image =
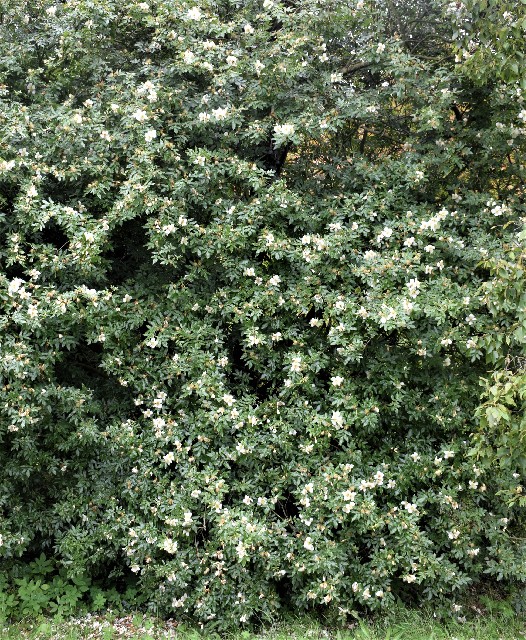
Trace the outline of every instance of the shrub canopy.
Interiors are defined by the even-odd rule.
[[[513,582],[526,579],[522,477],[525,470],[523,357],[526,328],[521,224],[524,208],[525,87],[502,46],[524,28],[524,6],[499,2],[509,15],[480,13],[478,3],[319,0],[153,0],[135,3],[112,0],[69,0],[62,3],[10,0],[0,25],[0,557],[10,571],[45,550],[73,574],[136,576],[151,605],[163,613],[225,628],[272,617],[280,607],[323,608],[345,617],[352,609],[388,607],[396,599],[447,597],[486,575]],[[483,47],[491,42],[500,63],[489,70]],[[484,37],[481,44],[463,28],[471,19]],[[511,32],[499,41],[495,24]]]

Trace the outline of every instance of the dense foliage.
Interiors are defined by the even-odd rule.
[[[11,0],[3,5],[0,27],[0,559],[13,580],[42,552],[55,557],[64,580],[135,577],[141,593],[156,611],[224,628],[271,618],[280,607],[320,608],[344,617],[356,608],[378,609],[400,599],[448,597],[457,611],[456,593],[487,576],[519,584],[526,579],[523,484],[526,461],[524,433],[526,311],[523,246],[526,112],[520,73],[508,68],[495,25],[512,19],[515,39],[525,25],[522,7],[485,15],[478,3],[352,0],[151,0],[137,3],[112,0],[67,0],[63,3]],[[503,64],[490,68],[483,51],[490,45]],[[462,25],[479,25],[483,46]]]

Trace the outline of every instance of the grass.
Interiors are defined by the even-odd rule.
[[[308,618],[298,618],[281,625],[274,626],[255,633],[240,631],[227,636],[225,640],[520,640],[526,637],[526,619],[505,608],[490,608],[484,614],[463,623],[454,618],[446,621],[438,621],[429,610],[398,609],[387,617],[377,618],[371,621],[358,621],[340,629],[324,627]],[[0,640],[197,640],[218,637],[186,628],[172,621],[159,621],[140,614],[118,617],[110,613],[104,616],[88,615],[61,622],[50,619],[33,620],[11,625],[0,625]]]

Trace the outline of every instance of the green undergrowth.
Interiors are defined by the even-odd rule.
[[[438,618],[432,607],[414,609],[398,607],[388,615],[380,615],[367,619],[358,619],[343,627],[335,627],[307,617],[292,617],[278,625],[266,627],[256,632],[244,630],[221,636],[186,627],[173,620],[166,621],[140,614],[117,615],[111,611],[103,614],[88,614],[66,620],[54,618],[29,618],[15,624],[0,626],[0,637],[4,640],[110,640],[122,639],[145,640],[197,640],[201,638],[213,638],[230,640],[393,640],[516,640],[526,637],[526,618],[516,610],[509,601],[492,599],[482,596],[473,603],[465,606],[465,610],[448,618]]]

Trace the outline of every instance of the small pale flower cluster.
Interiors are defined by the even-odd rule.
[[[165,538],[163,542],[163,544],[162,549],[171,554],[175,554],[177,551],[178,547],[178,543],[170,538]]]
[[[303,544],[304,548],[308,550],[309,551],[314,551],[314,546],[311,537],[306,537],[304,542]]]
[[[275,125],[274,128],[274,132],[278,135],[285,137],[289,137],[293,135],[295,131],[295,128],[293,124],[284,124],[282,125]]]
[[[187,19],[191,20],[200,21],[203,16],[203,15],[198,7],[191,7],[193,8],[189,9],[186,15]]]
[[[503,203],[499,204],[494,200],[491,199],[486,202],[486,206],[489,207],[492,214],[497,217],[507,214],[509,211],[509,207]]]
[[[388,239],[392,236],[393,232],[392,228],[385,226],[387,227],[384,227],[380,234],[377,236],[376,241],[380,245],[384,239]]]
[[[401,504],[405,509],[408,513],[412,514],[413,513],[418,513],[418,509],[417,505],[413,503],[409,503],[406,501],[402,501]]]
[[[148,94],[148,100],[151,102],[155,102],[157,99],[157,94],[156,89],[154,85],[151,81],[147,81],[138,87],[136,91],[138,95],[142,95],[146,93]]]
[[[151,129],[147,131],[144,136],[146,142],[150,142],[154,140],[157,136],[157,133],[155,129]]]
[[[397,316],[396,310],[388,306],[382,305],[382,309],[379,315],[379,323],[383,328],[390,320],[394,320]]]
[[[302,368],[302,360],[300,356],[296,356],[292,358],[290,368],[291,372],[300,372]]]
[[[148,119],[148,115],[147,112],[141,109],[137,109],[132,115],[132,119],[133,118],[139,122],[144,122]]]
[[[13,160],[8,161],[2,160],[0,160],[0,171],[8,171],[12,170],[15,166],[17,161]]]
[[[343,428],[344,424],[344,418],[342,414],[338,411],[333,411],[331,419],[331,423],[335,428],[339,429]]]
[[[219,121],[222,120],[226,119],[228,114],[228,107],[222,107],[224,108],[219,108],[212,110],[212,117]]]
[[[408,283],[406,283],[406,287],[408,288],[410,297],[414,299],[418,296],[420,292],[420,288],[421,284],[418,280],[419,279],[413,278],[415,279],[410,279]]]

